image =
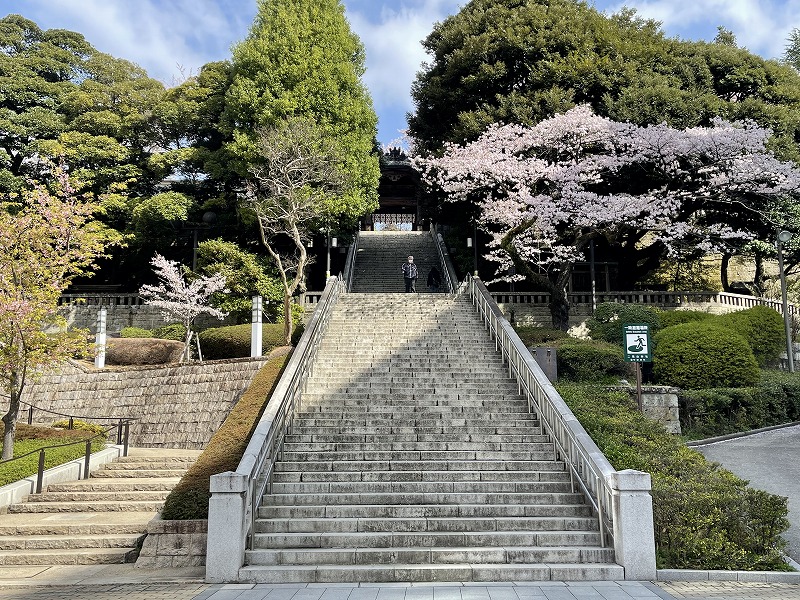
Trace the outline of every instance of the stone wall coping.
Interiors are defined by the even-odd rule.
[[[208,519],[182,520],[162,520],[160,513],[148,523],[147,530],[147,535],[156,534],[203,534],[207,533],[208,527]]]
[[[658,569],[657,574],[657,581],[680,581],[684,582],[705,581],[727,581],[773,583],[787,583],[800,584],[800,572],[764,571],[734,571],[712,570],[670,569]]]
[[[251,357],[197,361],[193,361],[181,363],[173,363],[150,365],[115,365],[107,366],[102,369],[97,369],[93,367],[76,360],[69,359],[69,364],[84,373],[96,374],[97,373],[123,373],[141,371],[149,371],[180,368],[195,368],[199,366],[214,365],[236,364],[254,362],[263,362],[267,361],[269,357],[265,355],[260,357]]]

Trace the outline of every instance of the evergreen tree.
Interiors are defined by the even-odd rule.
[[[360,78],[364,72],[364,49],[350,29],[341,0],[259,0],[257,16],[247,38],[234,48],[232,82],[228,90],[221,128],[232,140],[225,147],[231,166],[237,175],[246,177],[251,165],[262,159],[258,147],[259,131],[276,128],[286,118],[294,117],[309,120],[338,147],[339,164],[335,165],[338,170],[348,173],[348,187],[326,208],[331,217],[343,216],[352,220],[372,210],[377,205],[378,158],[373,152],[377,121],[370,97]]]

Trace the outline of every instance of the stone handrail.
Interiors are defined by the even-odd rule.
[[[738,309],[749,308],[755,306],[768,306],[783,314],[783,308],[780,300],[724,292],[704,291],[679,291],[675,292],[653,291],[615,291],[613,292],[597,292],[594,297],[597,303],[606,302],[614,302],[674,307],[696,303],[718,304]],[[546,292],[489,292],[495,301],[502,304],[511,303],[523,304],[546,305],[550,302],[550,294]],[[567,293],[570,305],[592,305],[591,292]],[[789,315],[797,316],[800,311],[796,305],[788,304]]]
[[[431,223],[430,231],[443,269],[444,281],[447,293],[455,293],[458,280],[444,240],[442,236],[436,232],[436,226]]]
[[[352,282],[355,269],[355,262],[357,257],[358,247],[360,239],[360,231],[356,231],[354,237],[353,242],[349,247],[344,271],[342,276],[346,291],[350,291],[352,287]]]
[[[601,543],[605,547],[607,532],[613,539],[616,562],[624,567],[626,579],[647,579],[656,574],[652,505],[649,474],[636,471],[616,471],[591,438],[544,374],[501,311],[483,283],[476,276],[465,279],[465,290],[508,367],[509,377],[517,380],[520,393],[526,396],[531,412],[535,412],[555,445],[556,453],[568,466],[574,492],[577,484],[597,512]]]
[[[334,306],[345,287],[341,277],[330,277],[320,300],[282,375],[252,436],[235,472],[225,472],[211,477],[206,568],[206,581],[213,582],[237,581],[239,568],[244,564],[245,550],[252,542],[259,501],[270,486],[273,466],[281,451],[284,437],[291,426],[294,415],[299,411],[301,391],[312,371],[314,359]]]

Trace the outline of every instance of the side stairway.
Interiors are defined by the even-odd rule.
[[[443,270],[436,247],[429,232],[384,231],[374,232],[365,231],[359,233],[359,245],[355,265],[352,287],[352,292],[405,292],[404,281],[401,271],[401,265],[406,262],[409,255],[413,255],[418,268],[419,278],[415,289],[419,292],[427,292],[426,284],[428,275],[432,267],[436,266],[441,275]]]
[[[8,506],[6,514],[0,514],[0,565],[78,565],[123,563],[135,561],[149,521],[159,512],[167,495],[198,456],[200,451],[132,448],[128,457],[121,457],[91,473],[89,479],[51,485],[41,494],[28,495],[22,502]]]
[[[623,568],[614,563],[613,549],[600,547],[597,521],[579,493],[574,493],[564,463],[555,460],[554,446],[532,414],[468,302],[443,295],[377,294],[343,294],[336,305],[303,399],[302,410],[285,442],[282,460],[277,463],[272,488],[259,507],[254,543],[238,576],[241,582],[378,582],[568,580],[623,579]]]

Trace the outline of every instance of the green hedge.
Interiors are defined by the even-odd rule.
[[[556,350],[558,377],[569,381],[604,382],[629,375],[629,366],[624,359],[624,352],[619,346],[607,342],[587,340],[570,339],[560,340],[555,344]]]
[[[608,342],[623,347],[623,324],[649,324],[651,335],[659,329],[660,310],[644,305],[609,302],[598,304],[592,317],[587,320],[587,325],[592,339]]]
[[[780,355],[786,348],[786,341],[783,317],[774,309],[764,306],[756,306],[751,308],[722,315],[715,317],[713,323],[736,332],[748,342],[760,367],[776,366]]]
[[[759,382],[754,387],[738,388],[720,388],[682,391],[679,395],[681,426],[683,436],[690,439],[699,439],[771,426],[800,420],[800,374],[777,371],[763,371]]]
[[[183,342],[186,338],[186,327],[180,323],[175,323],[159,327],[153,330],[153,337],[157,338]]]
[[[568,338],[568,334],[564,331],[557,329],[543,327],[529,326],[515,326],[515,330],[523,343],[527,347],[545,345],[549,342]]]
[[[758,364],[747,341],[735,332],[712,324],[713,320],[687,323],[670,327],[660,331],[654,338],[654,348],[652,358],[654,375],[658,383],[688,389],[699,389],[715,387],[744,387],[754,385],[760,377]]]
[[[261,368],[249,386],[223,423],[213,436],[203,452],[167,497],[162,513],[162,518],[182,520],[203,519],[208,518],[209,487],[211,475],[236,469],[252,434],[282,373],[290,355],[285,355],[271,360]]]
[[[154,337],[153,332],[150,330],[138,327],[123,327],[120,332],[120,337],[125,338],[149,338]]]
[[[592,385],[559,384],[557,389],[617,471],[630,468],[651,473],[657,563],[659,568],[741,570],[791,570],[781,557],[786,542],[779,537],[788,527],[786,498],[749,488],[744,480],[708,461],[699,453],[686,447],[680,439],[665,432],[663,426],[638,413],[627,392],[602,390]]]
[[[671,326],[692,322],[703,321],[714,318],[713,314],[701,311],[685,310],[673,310],[669,311],[663,311],[659,313],[659,328],[664,329]]]
[[[204,359],[221,359],[249,357],[251,349],[251,324],[228,326],[207,329],[199,334]],[[265,354],[275,347],[283,345],[283,339],[284,326],[281,322],[276,324],[262,324],[262,347]]]

